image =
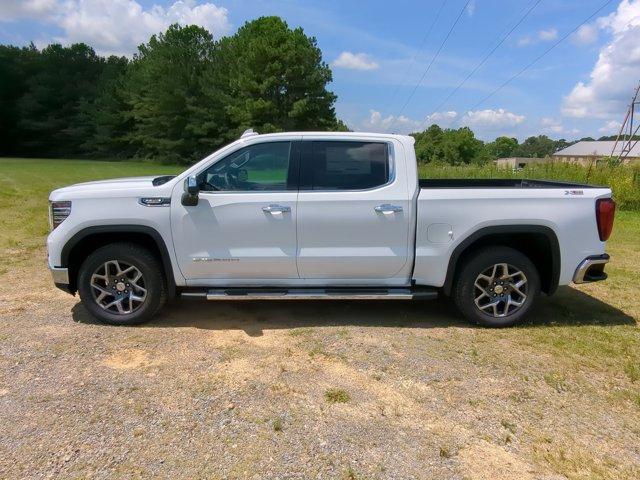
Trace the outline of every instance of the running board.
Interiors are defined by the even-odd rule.
[[[425,300],[438,298],[438,290],[423,288],[418,289],[404,288],[294,288],[288,289],[268,288],[219,288],[215,289],[182,292],[181,296],[188,298],[204,298],[210,300],[293,300]]]

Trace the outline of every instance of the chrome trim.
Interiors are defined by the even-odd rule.
[[[170,207],[171,197],[142,197],[138,199],[138,203],[144,206],[149,207]]]
[[[574,274],[573,278],[573,282],[577,284],[586,283],[584,279],[585,275],[589,268],[595,265],[607,264],[609,262],[610,258],[608,254],[602,254],[604,255],[593,256],[585,258],[578,266]]]
[[[203,298],[203,299],[207,297],[207,293],[205,292],[185,292],[180,294],[181,297],[186,298]]]
[[[338,290],[323,288],[298,288],[274,290],[254,288],[247,292],[240,288],[227,289],[223,288],[206,289],[203,286],[201,291],[189,291],[181,293],[181,297],[194,299],[198,298],[210,300],[240,300],[244,301],[255,300],[426,300],[438,298],[438,291],[434,289],[392,288],[368,292],[356,289],[353,293],[343,289]]]
[[[246,144],[240,144],[240,147],[227,153],[218,159],[208,164],[192,176],[198,177],[212,166],[234,154],[243,148],[250,146],[269,143],[328,141],[360,142],[361,143],[382,143],[387,145],[388,149],[388,155],[389,177],[388,181],[384,184],[364,189],[320,189],[316,190],[310,189],[299,189],[299,181],[296,189],[273,190],[223,190],[217,191],[203,190],[199,191],[199,195],[236,194],[290,193],[293,192],[333,193],[354,192],[370,192],[385,188],[394,183],[396,179],[396,151],[394,140],[389,139],[339,138],[314,139],[312,138],[305,139],[303,135],[300,139],[266,141],[262,142],[259,141]]]
[[[402,206],[398,206],[386,203],[375,207],[374,208],[375,211],[381,213],[399,213],[403,211],[403,207]]]
[[[279,204],[269,204],[271,205],[262,207],[262,211],[266,213],[287,213],[291,212],[291,207],[287,206],[277,205]]]
[[[62,284],[69,285],[69,273],[68,268],[56,267],[49,267],[54,283],[58,284]]]
[[[207,292],[206,297],[207,300],[240,300],[244,301],[255,300],[355,300],[411,300],[415,298],[427,298],[430,296],[425,293],[433,293],[434,296],[438,295],[434,292],[414,292],[410,289],[395,289],[378,293],[358,292],[350,293],[347,291],[333,292],[322,289],[308,289],[276,291],[272,292],[264,291],[255,291],[243,293],[238,293],[230,292],[224,289],[212,289]]]

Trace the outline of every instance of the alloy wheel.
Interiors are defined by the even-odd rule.
[[[147,291],[144,277],[141,271],[135,266],[119,260],[110,260],[99,266],[92,275],[90,284],[95,302],[104,310],[117,315],[125,315],[133,313],[143,305],[147,295]]]
[[[506,263],[498,263],[486,269],[477,276],[474,283],[474,295],[476,307],[482,312],[497,318],[510,315],[521,309],[527,298],[528,285],[526,276],[522,271],[515,267]]]

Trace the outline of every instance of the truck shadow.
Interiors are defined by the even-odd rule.
[[[167,305],[155,319],[137,328],[193,327],[203,329],[223,330],[236,329],[244,330],[249,336],[262,336],[262,330],[325,326],[356,326],[418,328],[470,327],[448,300],[441,299],[436,301],[417,301],[413,302],[395,301],[251,301],[241,302],[186,300],[177,300]],[[617,308],[577,290],[566,287],[561,289],[552,298],[542,297],[537,308],[521,328],[535,328],[568,325],[582,326],[593,325],[636,325],[635,319]],[[73,309],[73,320],[83,323],[98,323],[79,303]]]

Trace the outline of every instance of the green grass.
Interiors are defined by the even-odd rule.
[[[335,388],[331,388],[326,391],[324,395],[325,399],[328,403],[344,403],[349,402],[350,398],[349,394],[345,391],[341,389]]]
[[[139,162],[115,162],[80,160],[15,159],[4,158],[0,160],[0,254],[4,265],[21,263],[36,250],[41,248],[48,231],[48,196],[51,190],[76,183],[86,181],[122,177],[169,174],[181,172],[185,167],[171,166]]]

